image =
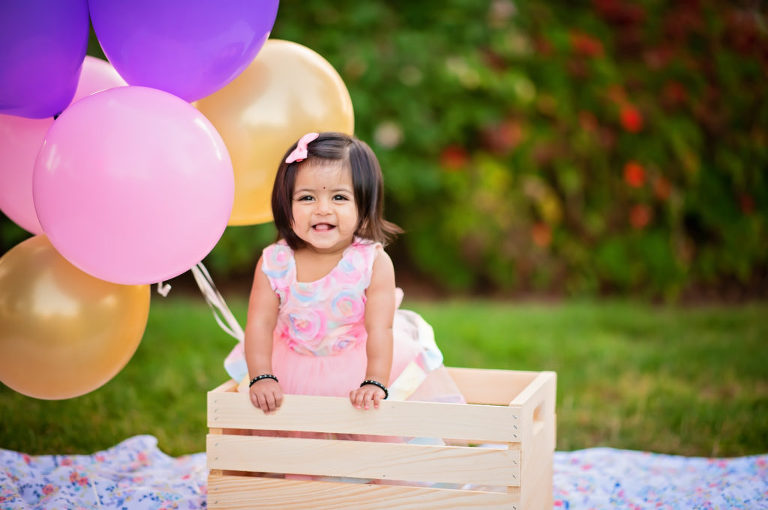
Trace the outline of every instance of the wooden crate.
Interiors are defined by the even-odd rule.
[[[356,410],[346,398],[287,395],[279,411],[268,416],[252,406],[246,393],[238,393],[235,381],[230,381],[208,393],[207,463],[209,468],[208,507],[213,508],[402,509],[491,508],[530,509],[552,509],[553,456],[555,445],[555,373],[455,368],[448,369],[469,404],[384,401],[378,410]],[[445,445],[433,445],[287,437],[252,436],[249,430],[305,431],[394,436],[444,438]],[[321,481],[317,477],[346,477],[335,481]],[[279,474],[313,475],[303,479]],[[367,483],[371,479],[397,482]]]

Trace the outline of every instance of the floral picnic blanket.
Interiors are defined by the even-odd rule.
[[[636,510],[643,509],[681,510],[748,509],[768,509],[768,455],[762,455],[725,459],[688,457],[604,448],[592,448],[569,452],[556,452],[554,463],[554,487],[555,509],[601,509],[616,508]]]
[[[205,454],[200,453],[174,458],[160,451],[154,436],[143,435],[130,438],[107,450],[90,455],[46,455],[36,456],[0,449],[0,509],[129,509],[193,509],[206,507],[207,477]],[[554,493],[555,509],[768,509],[768,454],[728,459],[693,458],[605,448],[594,448],[569,452],[556,452],[554,463]]]
[[[70,510],[93,509],[197,509],[206,507],[207,472],[205,452],[176,458],[166,455],[157,446],[157,438],[147,435],[138,435],[130,438],[107,450],[90,455],[48,455],[34,456],[0,449],[0,509]]]

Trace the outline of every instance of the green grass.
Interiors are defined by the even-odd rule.
[[[593,302],[549,304],[527,304],[486,301],[453,301],[445,302],[406,302],[405,307],[418,311],[432,324],[448,365],[527,370],[555,370],[558,374],[558,450],[603,446],[688,455],[733,456],[768,452],[768,303],[736,307],[661,308],[633,302]],[[31,453],[86,453],[106,448],[130,436],[143,433],[156,435],[162,449],[173,456],[205,450],[205,392],[227,379],[221,363],[234,342],[219,329],[202,299],[171,294],[168,298],[153,297],[148,327],[139,349],[124,370],[105,386],[80,398],[62,401],[41,401],[20,395],[4,386],[0,387],[0,447]],[[245,300],[230,299],[233,310],[242,322],[245,315]]]

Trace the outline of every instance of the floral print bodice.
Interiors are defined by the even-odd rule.
[[[341,260],[330,272],[320,279],[310,282],[298,282],[293,250],[282,240],[263,249],[262,269],[279,299],[279,310],[274,336],[287,343],[289,347],[298,353],[315,356],[334,356],[366,340],[365,317],[366,290],[370,284],[373,262],[381,244],[358,238],[344,250]]]

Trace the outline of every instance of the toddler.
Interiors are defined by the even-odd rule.
[[[237,381],[246,376],[251,402],[267,414],[280,408],[284,393],[348,397],[355,408],[375,409],[383,399],[464,402],[459,391],[446,372],[430,326],[415,313],[398,309],[403,293],[395,287],[394,265],[382,246],[401,230],[383,218],[383,190],[381,169],[375,156],[366,143],[342,133],[307,133],[289,149],[279,167],[272,192],[272,211],[280,240],[264,249],[256,268],[249,303],[244,348],[240,343],[225,361],[226,369]]]

